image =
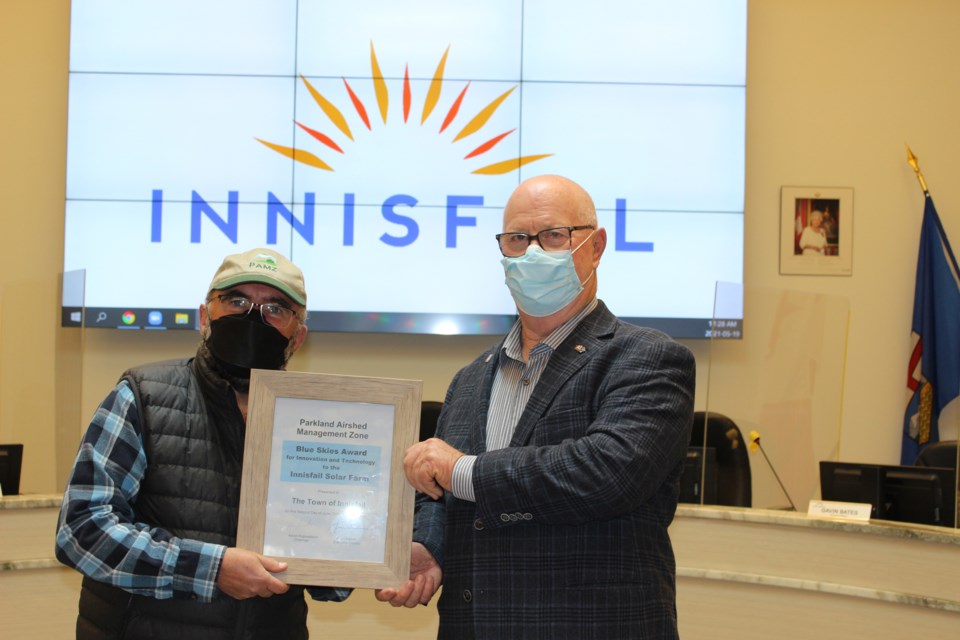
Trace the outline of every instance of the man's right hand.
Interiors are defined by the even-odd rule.
[[[244,549],[232,547],[227,549],[222,559],[217,584],[222,592],[236,599],[242,600],[254,597],[268,597],[286,592],[289,586],[271,574],[287,570],[287,563],[278,561]]]
[[[452,491],[452,476],[455,463],[463,454],[439,438],[430,438],[424,441],[416,443],[405,451],[403,461],[405,473],[410,484],[417,490],[428,495],[435,500],[442,498],[445,490]]]

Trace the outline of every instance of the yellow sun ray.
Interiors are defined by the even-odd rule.
[[[455,142],[474,133],[484,126],[500,105],[514,90],[516,87],[514,86],[493,101],[483,109],[458,133],[452,142]]]
[[[271,149],[296,161],[322,170],[333,171],[331,167],[321,159],[315,155],[306,151],[280,145],[257,138],[254,139]]]
[[[314,100],[324,113],[338,129],[348,137],[352,141],[354,140],[348,124],[344,116],[334,105],[315,89],[309,81],[301,74],[301,79],[305,84]]]
[[[521,157],[488,165],[473,171],[472,174],[485,175],[502,175],[518,169],[522,166],[553,155],[555,154],[541,154]]]
[[[375,93],[383,122],[385,125],[387,122],[387,115],[389,98],[386,84],[379,66],[372,41],[370,45],[371,65]]]
[[[441,59],[433,76],[425,99],[421,121],[421,125],[425,123],[431,113],[438,103],[441,92],[443,78],[446,60],[449,52],[450,47],[449,44]]]
[[[425,95],[422,109],[421,126],[425,123],[439,104],[445,78],[445,67],[452,44],[448,45],[438,63]],[[320,93],[301,73],[300,77],[315,102],[333,125],[351,141],[355,141],[344,113]],[[452,142],[456,142],[481,131],[490,121],[498,109],[517,87],[510,88],[478,112],[457,134]],[[370,41],[370,59],[374,92],[383,123],[387,124],[389,100],[389,90],[379,64],[373,41]],[[281,145],[255,138],[260,144],[296,162],[330,172],[335,170],[321,158],[306,150]],[[518,170],[523,166],[553,156],[553,153],[522,156],[489,164],[472,171],[476,175],[499,176]],[[491,138],[478,146],[464,157],[465,161],[488,152],[515,129]],[[469,85],[469,81],[447,113],[439,133],[443,134],[447,127],[457,120],[463,98]],[[408,66],[404,69],[403,86],[403,123],[407,122],[412,97]],[[350,99],[363,123],[370,129],[366,108],[344,78],[344,82]],[[297,124],[318,141],[341,153],[346,153],[339,145],[323,133],[297,122]]]

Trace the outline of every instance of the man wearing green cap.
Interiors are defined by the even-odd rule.
[[[284,571],[287,564],[235,546],[250,369],[282,369],[306,337],[306,294],[301,271],[284,256],[268,248],[227,256],[214,276],[199,314],[202,341],[194,358],[145,365],[128,370],[99,407],[81,443],[61,509],[56,544],[57,559],[83,573],[76,638],[307,639],[304,587],[289,586],[272,574]],[[348,589],[308,588],[314,599],[343,600]]]

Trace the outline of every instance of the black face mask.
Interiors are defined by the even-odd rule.
[[[285,352],[291,342],[274,327],[251,316],[255,314],[225,316],[210,322],[210,334],[207,340],[208,348],[215,358],[225,363],[241,369],[281,369],[285,364]]]

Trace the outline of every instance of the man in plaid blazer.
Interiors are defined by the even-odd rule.
[[[404,456],[406,476],[418,490],[411,578],[403,587],[379,591],[377,597],[398,607],[427,603],[441,583],[439,637],[457,640],[519,638],[676,639],[675,561],[667,531],[676,510],[679,477],[689,440],[693,409],[695,365],[691,352],[662,333],[621,322],[597,298],[597,268],[606,245],[606,231],[598,226],[593,201],[579,185],[558,176],[539,176],[521,183],[506,205],[500,243],[507,283],[518,306],[519,320],[504,340],[456,374],[447,394],[435,438],[414,445]]]

